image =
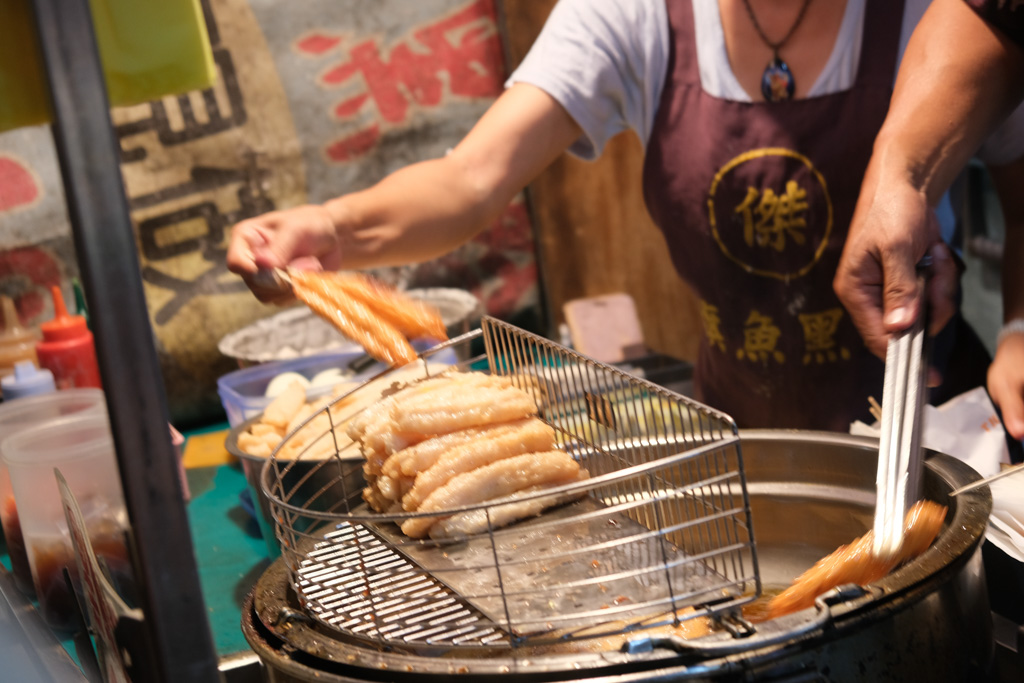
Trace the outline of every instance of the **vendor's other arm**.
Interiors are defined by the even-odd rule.
[[[1024,51],[980,18],[961,0],[935,0],[914,31],[899,71],[890,111],[876,140],[834,286],[870,349],[883,357],[890,334],[908,328],[917,315],[921,303],[914,268],[926,253],[931,253],[935,262],[929,295],[932,306],[932,332],[942,327],[952,314],[958,271],[939,235],[932,208],[989,133],[1013,110],[1024,92]]]
[[[277,302],[290,298],[288,294],[260,289],[250,278],[258,269],[292,267],[303,269],[360,269],[421,262],[441,256],[467,241],[498,217],[515,195],[581,135],[581,129],[560,104],[541,89],[520,82],[506,90],[455,148],[442,158],[423,161],[397,171],[366,190],[346,194],[319,205],[307,205],[262,215],[239,223],[233,228],[227,256],[228,269],[242,275],[260,301]]]
[[[1005,222],[1005,236],[1002,266],[1003,321],[1024,321],[1024,212],[1024,158],[1006,166],[989,166],[990,173],[1000,198]],[[1024,439],[1024,331],[1002,333],[987,378],[987,386],[993,402],[1000,407],[1006,429],[1016,440]]]

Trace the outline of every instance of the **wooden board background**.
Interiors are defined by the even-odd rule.
[[[627,132],[612,139],[597,162],[587,162],[564,154],[530,186],[543,285],[553,325],[563,321],[562,305],[571,299],[622,291],[634,297],[647,345],[653,349],[691,362],[695,358],[701,329],[696,298],[672,267],[665,240],[645,210],[641,187],[643,148],[635,133]],[[509,64],[512,69],[521,61],[536,38],[556,0],[503,0]]]

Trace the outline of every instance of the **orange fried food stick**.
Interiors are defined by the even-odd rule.
[[[337,287],[338,291],[369,306],[380,319],[389,323],[409,338],[430,337],[439,341],[447,340],[447,330],[437,310],[421,302],[411,299],[394,289],[360,275],[347,273],[323,273],[323,277]]]
[[[873,533],[869,532],[848,545],[842,546],[796,578],[790,587],[770,600],[768,608],[768,618],[775,618],[810,607],[818,596],[837,586],[852,583],[863,586],[878,580],[888,574],[894,567],[923,553],[936,537],[945,519],[947,508],[931,501],[919,501],[908,512],[905,519],[904,536],[902,546],[895,557],[888,559],[879,558],[872,553]]]
[[[303,271],[290,271],[294,295],[317,314],[328,321],[345,336],[362,346],[370,356],[392,365],[403,365],[416,359],[416,353],[402,333],[393,325],[377,316],[367,304],[348,295],[323,273]]]

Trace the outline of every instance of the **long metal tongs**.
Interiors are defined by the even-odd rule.
[[[920,498],[922,471],[922,452],[920,440],[922,408],[927,399],[926,377],[928,369],[926,335],[927,304],[923,300],[919,316],[912,327],[892,337],[888,344],[885,366],[879,451],[876,481],[877,496],[873,529],[873,552],[876,557],[890,559],[898,553],[903,541],[905,515],[910,506]],[[931,262],[923,260],[918,268],[919,291],[925,296],[926,271]]]

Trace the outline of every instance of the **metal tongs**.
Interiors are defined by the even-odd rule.
[[[284,292],[292,290],[292,281],[290,275],[286,269],[278,268],[261,268],[249,278],[251,284],[261,289],[272,290],[278,290]]]
[[[873,554],[878,558],[891,559],[898,553],[903,541],[905,516],[910,506],[920,498],[922,471],[922,450],[920,440],[922,408],[927,399],[926,377],[928,368],[926,336],[927,302],[923,301],[917,318],[912,327],[890,338],[885,363],[880,440],[876,482],[877,496],[873,529]],[[921,296],[925,296],[927,272],[931,260],[927,257],[918,264],[918,283]]]

